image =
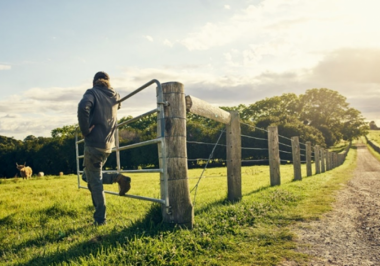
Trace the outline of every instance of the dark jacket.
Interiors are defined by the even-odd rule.
[[[116,129],[117,117],[117,110],[120,106],[117,102],[120,98],[119,94],[114,91],[106,80],[97,80],[94,85],[94,87],[86,91],[78,105],[78,120],[80,129],[85,139],[85,145],[97,148],[105,149],[109,149],[114,146],[114,134]],[[94,125],[95,125],[90,134],[89,128]]]

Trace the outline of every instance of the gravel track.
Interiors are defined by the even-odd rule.
[[[357,144],[357,167],[354,173],[354,177],[348,182],[347,186],[337,194],[336,201],[333,205],[333,210],[325,215],[318,221],[303,223],[294,231],[298,237],[297,241],[298,247],[296,251],[312,255],[313,259],[306,265],[380,265],[380,163],[368,150],[364,143]],[[294,263],[286,263],[285,265],[298,265]]]

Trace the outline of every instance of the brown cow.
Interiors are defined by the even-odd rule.
[[[16,162],[16,166],[19,171],[20,169],[20,174],[23,178],[24,179],[26,178],[27,179],[32,176],[32,171],[31,167],[26,166],[26,162],[25,161],[24,165],[18,165]]]

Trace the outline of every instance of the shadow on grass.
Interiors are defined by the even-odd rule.
[[[215,201],[209,204],[208,205],[198,209],[198,208],[194,210],[194,214],[196,215],[200,215],[201,214],[209,211],[215,207],[220,206],[224,206],[234,204],[239,202],[240,201],[235,202],[231,202],[227,198],[216,201]],[[270,188],[271,186],[269,185],[267,186],[263,186],[250,192],[246,193],[242,195],[243,197],[258,193],[262,191],[264,191]]]
[[[172,230],[170,231],[176,230],[173,225],[162,223],[161,205],[153,204],[145,217],[133,223],[131,226],[120,231],[113,230],[111,229],[109,234],[103,235],[99,235],[87,241],[73,245],[67,250],[62,251],[58,250],[52,254],[47,255],[43,254],[37,256],[26,263],[21,263],[17,265],[50,265],[67,262],[79,261],[80,258],[84,258],[90,256],[95,256],[104,250],[108,250],[128,243],[130,238],[132,240],[136,238],[151,236],[152,237],[159,235],[167,231]],[[36,239],[29,241],[18,248],[26,248],[30,246],[42,246],[40,245],[47,242],[60,241],[60,240],[43,237],[43,238]],[[84,225],[83,227],[73,230],[68,230],[65,236],[69,236],[88,227],[88,225]]]

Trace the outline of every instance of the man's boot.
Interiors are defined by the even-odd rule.
[[[119,195],[122,196],[123,196],[130,190],[131,186],[131,178],[123,175],[121,174],[119,174],[116,180],[117,183],[118,181],[119,187]]]

